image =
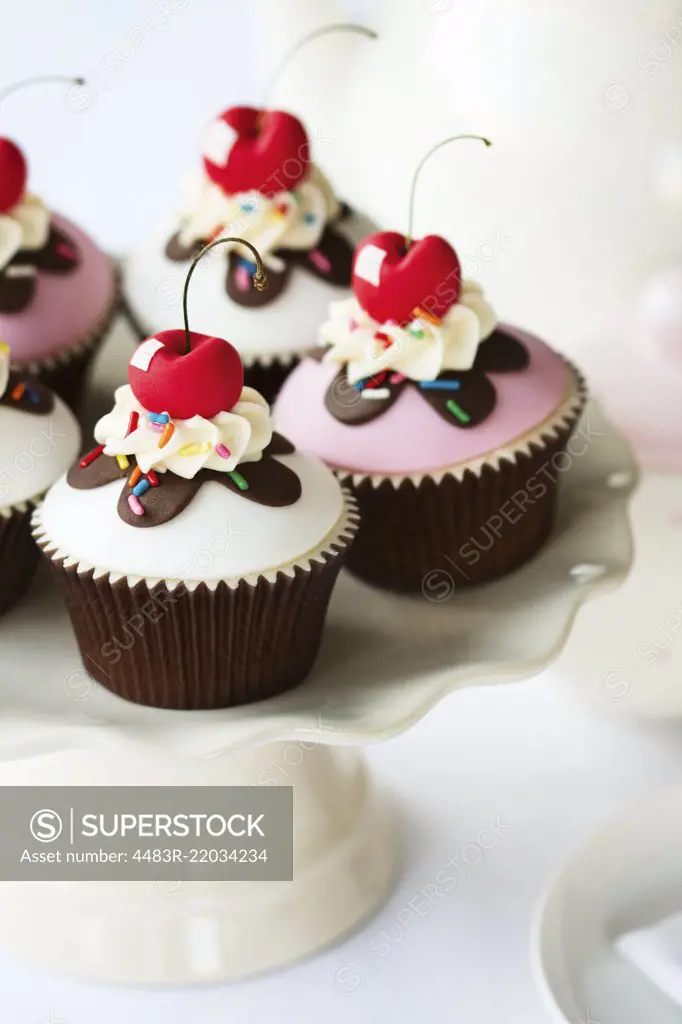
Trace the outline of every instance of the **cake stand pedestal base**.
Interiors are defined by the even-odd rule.
[[[88,751],[55,754],[28,761],[0,765],[0,785],[286,785],[294,787],[294,848],[295,882],[136,882],[1,883],[0,888],[0,944],[15,954],[52,969],[108,981],[151,984],[183,984],[236,980],[301,959],[333,942],[371,914],[388,894],[395,871],[394,845],[390,817],[372,782],[361,754],[355,748],[322,746],[301,740],[256,746],[197,763],[131,757]]]

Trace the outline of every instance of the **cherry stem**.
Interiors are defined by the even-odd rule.
[[[72,85],[82,86],[86,84],[85,80],[81,77],[73,77],[61,75],[44,75],[27,78],[11,85],[0,92],[0,104],[8,97],[18,91],[35,84],[52,83],[60,83]]]
[[[309,43],[322,36],[338,32],[352,32],[360,34],[370,39],[377,39],[379,35],[375,31],[364,26],[352,23],[339,23],[321,27],[309,33],[295,44],[285,55],[281,60],[270,79],[265,92],[265,99],[266,103],[282,73],[299,51]]]
[[[471,140],[480,141],[484,143],[486,147],[490,147],[492,143],[489,139],[476,135],[462,134],[445,139],[435,145],[423,156],[416,169],[412,180],[409,203],[408,224],[408,231],[405,237],[406,248],[409,249],[413,239],[414,208],[416,188],[419,175],[424,165],[431,156],[439,149],[453,142],[464,140]]]
[[[264,268],[261,256],[257,249],[248,241],[238,236],[225,236],[217,239],[203,247],[193,260],[186,277],[183,292],[183,308],[185,339],[185,350],[184,354],[188,354],[191,350],[189,322],[188,317],[188,293],[191,277],[198,263],[208,251],[219,245],[230,243],[238,243],[247,247],[254,255],[257,269],[253,275],[253,284],[257,291],[264,291],[268,286],[268,281]]]

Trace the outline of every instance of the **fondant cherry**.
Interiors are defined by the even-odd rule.
[[[7,213],[21,200],[25,192],[27,180],[27,164],[23,153],[13,141],[0,137],[0,214]],[[43,75],[29,78],[13,84],[0,92],[0,104],[10,95],[28,86],[48,82],[65,83],[71,85],[84,85],[83,78],[74,78],[57,75]]]
[[[174,419],[191,419],[195,414],[210,420],[221,411],[228,412],[238,401],[243,387],[244,371],[238,352],[230,343],[217,337],[190,331],[190,350],[186,353],[186,339],[184,329],[162,331],[141,344],[131,358],[128,371],[128,380],[135,396],[148,412],[161,413],[166,412]]]
[[[310,167],[310,146],[308,136],[300,120],[292,115],[279,110],[262,110],[251,107],[232,107],[222,113],[210,130],[203,157],[204,167],[209,178],[228,194],[255,190],[269,196],[283,190],[291,191],[307,177]]]
[[[373,234],[364,239],[357,248],[353,262],[352,286],[357,300],[370,317],[380,324],[390,320],[403,323],[413,318],[418,307],[432,316],[442,318],[450,307],[458,301],[461,293],[461,266],[455,250],[441,236],[431,235],[408,246],[405,236],[396,232],[387,231]]]
[[[16,144],[7,138],[0,138],[0,214],[4,214],[13,208],[21,199],[25,191],[27,176],[27,164],[22,152]]]
[[[147,411],[158,414],[168,413],[171,418],[186,420],[196,415],[211,419],[221,412],[229,412],[239,399],[243,388],[244,374],[242,362],[236,349],[228,342],[217,337],[190,331],[187,302],[190,281],[197,264],[208,251],[218,245],[237,243],[249,249],[254,256],[256,267],[253,277],[255,289],[262,290],[268,286],[260,253],[251,243],[237,236],[219,238],[205,246],[194,258],[187,274],[183,292],[184,329],[163,331],[142,343],[131,358],[128,371],[129,382],[134,395]]]
[[[423,312],[440,320],[461,296],[461,266],[455,250],[440,236],[432,235],[413,243],[412,234],[416,185],[421,169],[432,154],[445,145],[465,139],[473,139],[490,146],[490,141],[482,136],[458,135],[441,141],[430,149],[421,159],[413,177],[410,192],[408,223],[408,234],[404,236],[396,232],[379,232],[364,239],[357,248],[353,263],[352,287],[358,302],[371,318],[380,323],[392,320],[402,324]]]

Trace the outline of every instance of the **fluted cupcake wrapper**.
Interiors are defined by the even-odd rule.
[[[84,395],[87,375],[95,356],[108,333],[116,316],[121,308],[120,287],[117,283],[115,297],[104,315],[88,334],[63,351],[40,360],[12,363],[13,369],[18,373],[34,379],[52,390],[75,412],[79,411]]]
[[[32,502],[0,509],[0,615],[10,610],[27,592],[35,575],[39,560],[39,551],[33,539],[31,522],[34,508]]]
[[[538,552],[554,527],[559,479],[573,458],[565,451],[588,397],[583,379],[576,371],[577,391],[541,433],[504,457],[482,462],[473,470],[456,468],[431,475],[421,474],[418,479],[338,474],[341,482],[354,490],[361,516],[360,528],[348,560],[348,568],[359,577],[378,586],[400,592],[421,592],[428,598],[445,584],[451,590],[493,580],[521,566]]]
[[[330,596],[358,525],[354,502],[349,497],[344,518],[337,532],[314,554],[282,570],[240,580],[203,582],[132,579],[84,567],[54,547],[41,529],[39,514],[35,521],[35,536],[51,561],[52,569],[65,599],[86,670],[103,685],[125,699],[152,706],[174,709],[207,709],[233,706],[272,697],[299,684],[309,674],[319,649]]]

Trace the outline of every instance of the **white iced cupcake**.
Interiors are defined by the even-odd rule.
[[[168,331],[144,342],[131,359],[128,384],[116,390],[114,409],[95,426],[96,448],[55,484],[35,518],[35,537],[48,556],[66,599],[85,666],[94,678],[122,697],[153,706],[188,709],[222,707],[266,698],[298,684],[310,670],[319,648],[329,598],[355,528],[355,509],[329,469],[319,459],[299,453],[273,430],[268,406],[258,392],[243,386],[243,370],[236,350],[224,340],[191,332],[188,352],[183,331]]]
[[[76,420],[66,405],[45,386],[16,372],[10,372],[10,349],[0,342],[0,614],[10,609],[24,594],[32,581],[38,561],[38,551],[31,537],[31,517],[34,509],[50,486],[76,458],[80,443],[80,433]]]
[[[289,113],[230,107],[212,124],[205,143],[202,170],[191,183],[183,209],[132,253],[125,268],[124,288],[128,310],[142,338],[176,326],[185,277],[192,257],[208,242],[222,235],[239,235],[256,246],[262,255],[270,282],[267,291],[259,292],[252,284],[253,265],[248,250],[236,245],[205,260],[194,284],[195,308],[194,326],[203,333],[221,336],[229,329],[238,340],[247,382],[271,401],[294,364],[316,347],[316,333],[330,302],[349,293],[353,247],[367,231],[367,223],[338,200],[325,176],[311,160],[309,139],[301,122]]]

